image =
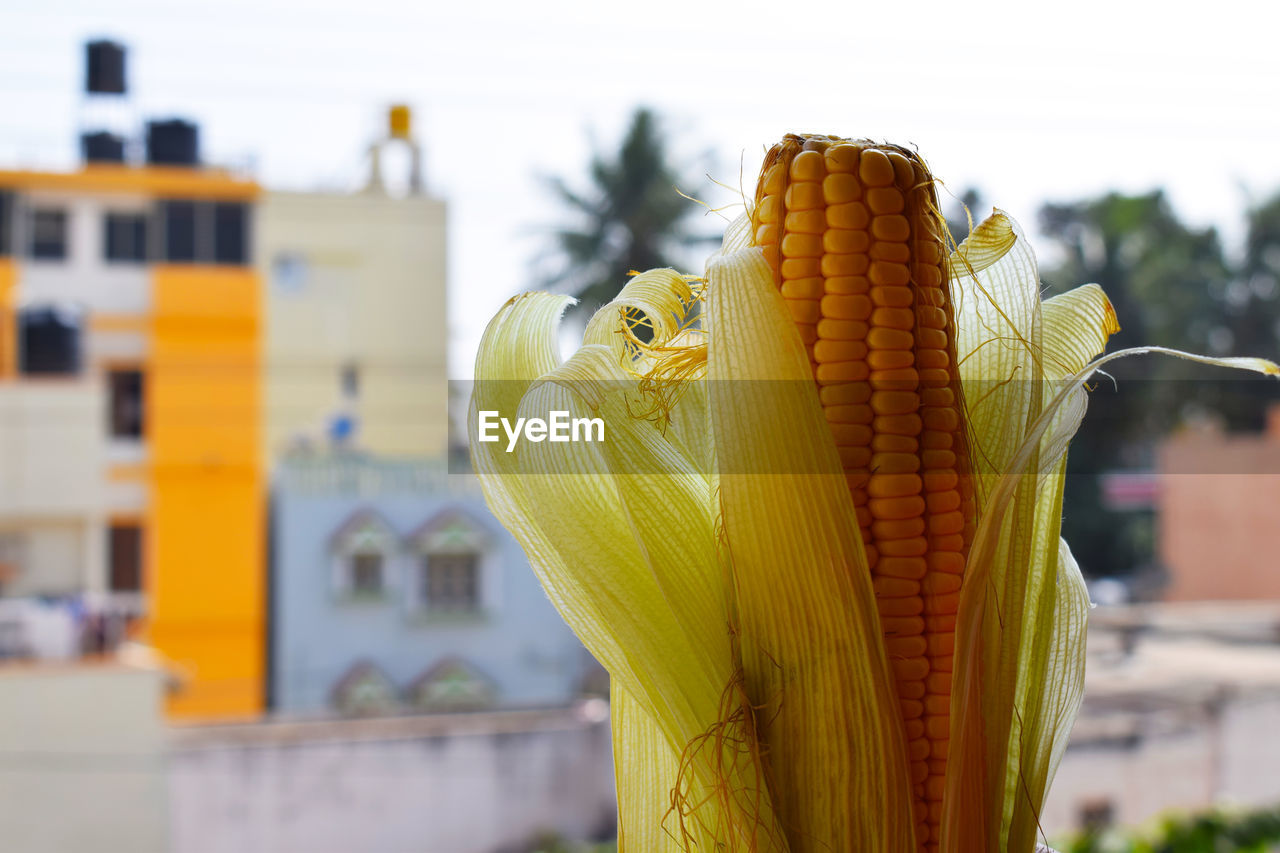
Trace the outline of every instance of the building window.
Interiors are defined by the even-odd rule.
[[[12,254],[12,246],[11,239],[12,227],[13,193],[0,190],[0,256],[7,256]]]
[[[171,262],[195,262],[197,258],[197,228],[196,203],[189,201],[166,201],[161,204],[161,215],[164,237],[164,260]]]
[[[81,319],[75,312],[54,307],[22,309],[19,316],[19,366],[22,374],[41,375],[73,375],[79,373],[81,358]]]
[[[424,578],[420,588],[424,591],[425,597],[422,603],[425,609],[431,612],[456,613],[476,612],[480,610],[479,565],[479,555],[472,553],[437,553],[426,555],[423,560]]]
[[[188,200],[171,200],[160,203],[160,215],[163,231],[163,260],[174,263],[212,263],[230,265],[244,265],[249,263],[249,208],[247,204],[231,202],[207,202]]]
[[[47,208],[33,208],[30,212],[30,258],[46,260],[64,260],[67,256],[68,217],[66,210]]]
[[[392,528],[377,513],[366,509],[356,513],[335,532],[330,540],[330,551],[332,559],[334,588],[338,601],[384,601],[392,590],[394,578],[389,570],[399,545],[398,540]]]
[[[216,203],[214,207],[214,262],[220,264],[243,265],[248,263],[249,250],[248,241],[248,206],[241,203]]]
[[[1080,827],[1084,832],[1096,833],[1108,828],[1114,823],[1114,801],[1105,797],[1097,797],[1083,801],[1080,805],[1079,816]]]
[[[352,595],[359,597],[377,597],[382,595],[384,590],[383,575],[384,557],[380,552],[355,553],[350,559],[350,591]]]
[[[108,560],[110,589],[114,592],[138,592],[142,590],[142,531],[140,526],[135,524],[112,524],[108,532]]]
[[[108,262],[140,263],[147,260],[147,218],[145,214],[122,213],[108,213],[104,220],[104,256]]]
[[[139,439],[143,436],[144,416],[144,378],[142,372],[136,369],[123,369],[108,371],[109,413],[109,433],[112,438],[123,439]]]
[[[413,609],[428,617],[449,614],[484,616],[493,603],[498,577],[489,573],[493,570],[486,558],[489,543],[483,527],[462,510],[451,508],[434,515],[408,538],[417,559],[409,600]]]

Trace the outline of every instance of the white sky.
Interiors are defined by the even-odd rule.
[[[1067,3],[704,3],[670,0],[623,4],[493,0],[482,2],[216,2],[66,2],[7,5],[0,34],[0,165],[64,167],[74,163],[84,39],[105,34],[131,47],[129,82],[140,117],[178,113],[201,122],[203,151],[211,161],[253,161],[258,179],[277,189],[353,186],[364,176],[361,156],[392,100],[413,104],[432,190],[450,200],[451,376],[466,378],[484,322],[511,293],[529,287],[528,262],[540,249],[538,230],[563,220],[535,176],[556,173],[579,181],[589,152],[588,130],[606,147],[618,139],[633,105],[644,102],[662,112],[686,163],[713,151],[716,178],[735,185],[743,162],[749,186],[765,146],[789,129],[913,142],[955,192],[974,184],[1033,231],[1040,201],[1073,199],[1109,188],[1137,192],[1164,185],[1181,214],[1196,223],[1216,223],[1238,239],[1242,207],[1280,189],[1280,54],[1272,5],[1259,2],[1141,3],[1087,1]],[[703,190],[708,202],[729,203],[731,192]]]

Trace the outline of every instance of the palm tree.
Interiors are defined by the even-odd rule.
[[[666,142],[655,114],[642,106],[635,111],[617,158],[610,158],[596,151],[590,165],[591,185],[583,192],[576,191],[560,178],[547,178],[548,186],[577,221],[554,230],[552,255],[559,260],[559,269],[544,278],[543,286],[574,294],[580,299],[581,309],[590,312],[612,299],[626,282],[629,271],[678,266],[680,248],[713,241],[719,237],[694,232],[686,222],[700,208],[676,190],[683,183],[677,169],[669,164]]]

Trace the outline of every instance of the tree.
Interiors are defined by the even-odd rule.
[[[1161,191],[1131,197],[1116,193],[1074,203],[1044,205],[1039,222],[1059,263],[1041,272],[1050,290],[1060,292],[1083,282],[1101,284],[1115,308],[1123,330],[1112,338],[1109,349],[1149,344],[1220,355],[1235,353],[1274,355],[1273,337],[1277,315],[1275,278],[1266,279],[1264,256],[1280,257],[1280,200],[1252,212],[1249,250],[1242,269],[1228,261],[1214,228],[1193,228],[1180,221]],[[1150,513],[1118,513],[1104,507],[1101,476],[1112,469],[1152,467],[1157,441],[1194,415],[1209,415],[1231,428],[1259,428],[1266,407],[1277,392],[1266,379],[1241,379],[1173,360],[1148,358],[1119,361],[1107,369],[1116,381],[1100,380],[1090,398],[1090,410],[1068,457],[1068,478],[1064,503],[1064,533],[1088,575],[1125,574],[1152,560],[1155,521]]]
[[[1247,231],[1244,257],[1239,272],[1224,294],[1224,305],[1231,347],[1236,353],[1260,355],[1275,360],[1277,356],[1277,339],[1280,335],[1280,192],[1247,212]],[[1265,383],[1269,389],[1274,383]],[[1275,394],[1266,399],[1275,400]]]
[[[629,272],[661,267],[678,267],[680,248],[718,241],[718,236],[694,233],[688,219],[703,210],[677,191],[677,187],[690,187],[671,163],[659,120],[649,108],[637,108],[616,158],[595,152],[589,167],[591,184],[584,192],[573,189],[561,178],[548,178],[548,186],[573,216],[575,223],[559,227],[553,234],[554,254],[559,256],[560,268],[544,279],[544,286],[571,293],[580,298],[582,309],[589,312],[612,299],[627,280]]]
[[[978,188],[970,187],[963,190],[958,197],[953,197],[948,205],[949,210],[946,216],[947,225],[954,245],[957,246],[967,238],[970,230],[970,218],[975,228],[982,220],[985,214],[990,212],[990,208],[984,207],[985,198]]]

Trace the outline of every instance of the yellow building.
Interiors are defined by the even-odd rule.
[[[263,706],[265,555],[261,384],[262,292],[260,277],[250,262],[252,219],[260,188],[252,182],[198,166],[132,166],[99,162],[74,172],[0,171],[0,583],[9,594],[62,595],[80,591],[135,600],[143,634],[184,677],[168,703],[172,716],[191,718],[253,715]]]

